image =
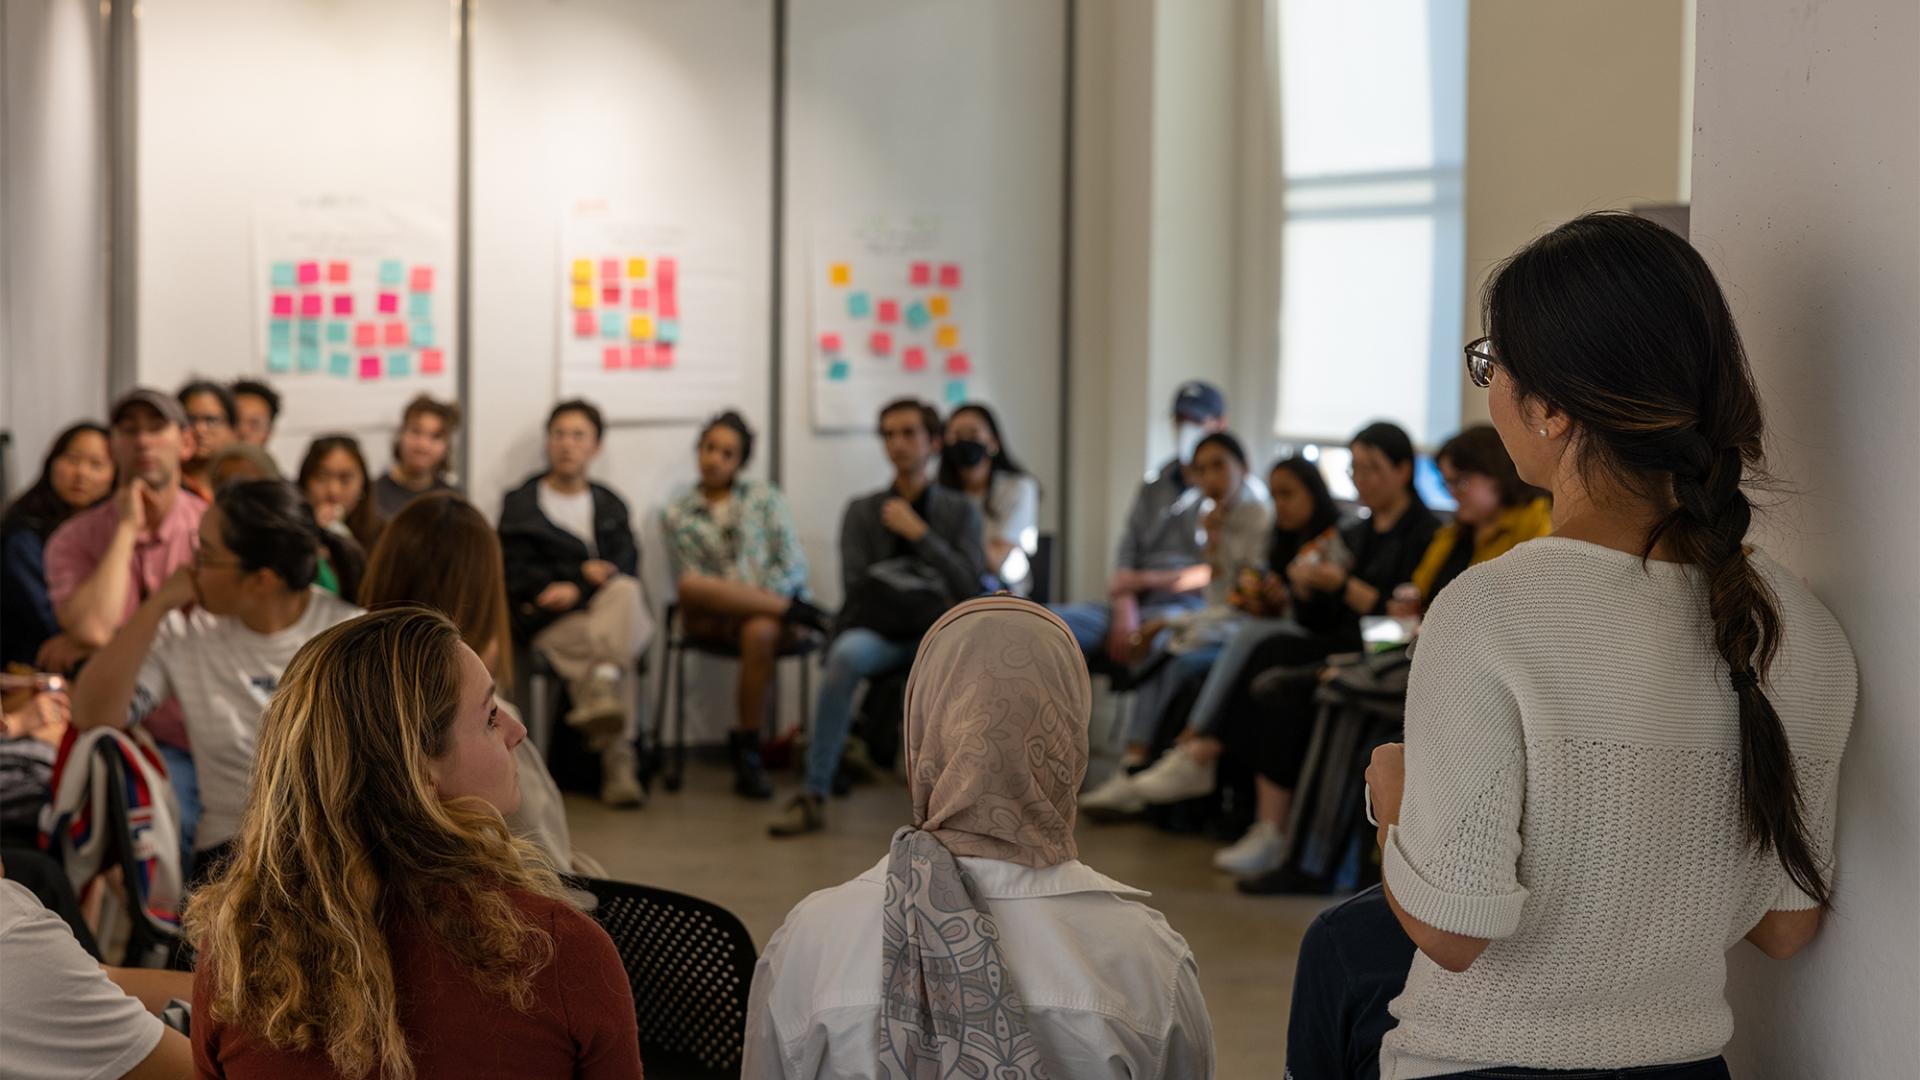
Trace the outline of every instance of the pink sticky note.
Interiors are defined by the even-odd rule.
[[[436,375],[444,372],[444,354],[440,348],[425,348],[419,351],[420,371],[422,375]]]
[[[300,299],[300,315],[304,318],[319,318],[323,313],[323,298],[319,293],[303,294]]]
[[[910,284],[916,286],[928,286],[931,282],[931,265],[926,262],[916,262],[911,264],[909,274]]]
[[[628,367],[635,369],[644,369],[652,366],[654,359],[654,349],[652,343],[642,342],[630,346]]]
[[[624,346],[607,346],[603,352],[603,370],[620,370],[625,364],[626,350]]]
[[[605,284],[602,290],[602,300],[605,305],[619,305],[623,298],[623,290],[620,284],[616,282]]]
[[[310,285],[318,283],[320,276],[320,265],[316,262],[303,262],[297,265],[297,280],[300,285]]]
[[[397,320],[386,322],[384,329],[384,341],[387,346],[402,346],[408,344],[408,331],[405,323]]]
[[[399,295],[391,292],[383,292],[378,295],[377,309],[380,314],[397,314],[399,310]]]
[[[662,284],[657,291],[657,306],[658,314],[664,318],[678,318],[677,289]]]
[[[372,322],[363,322],[355,325],[354,334],[354,343],[356,347],[362,348],[372,347],[378,343],[378,327]]]
[[[411,270],[409,286],[411,292],[426,292],[432,290],[433,280],[433,271],[431,267],[423,266],[416,266]]]
[[[633,288],[630,293],[630,306],[635,309],[648,309],[651,305],[651,291],[646,288]]]
[[[958,264],[947,263],[941,265],[939,272],[939,283],[942,288],[955,289],[961,286],[962,278],[961,269]]]
[[[353,295],[344,293],[334,295],[332,302],[332,311],[335,316],[351,316],[354,311]]]
[[[591,338],[596,335],[598,327],[597,321],[593,312],[589,310],[575,311],[574,330],[576,337]]]
[[[820,335],[820,347],[822,352],[832,354],[840,352],[842,347],[842,337],[837,333],[828,332]]]
[[[954,375],[965,375],[971,372],[970,362],[966,354],[962,352],[948,354],[945,365],[947,373]]]
[[[288,294],[275,294],[272,299],[272,312],[273,316],[290,317],[294,312],[294,298]]]
[[[657,261],[656,270],[656,278],[658,286],[664,294],[675,290],[677,278],[677,260],[673,258],[661,258]]]
[[[379,355],[362,355],[360,362],[360,379],[365,380],[377,380],[381,373],[381,365]]]
[[[675,349],[673,345],[668,343],[658,343],[654,349],[653,366],[657,368],[670,368],[674,366],[674,359]]]
[[[870,337],[870,349],[876,356],[888,356],[892,350],[892,337],[890,333],[883,331],[874,331]]]
[[[877,315],[877,322],[884,324],[896,324],[899,320],[899,303],[895,300],[882,300],[878,302]]]
[[[603,279],[618,279],[621,274],[621,262],[617,259],[602,259],[600,265],[600,274]]]
[[[349,263],[342,261],[332,261],[327,264],[327,281],[332,284],[345,283],[349,281]]]
[[[903,369],[910,372],[924,371],[927,365],[925,350],[919,346],[910,346],[903,351]]]

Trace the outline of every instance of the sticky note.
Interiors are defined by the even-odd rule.
[[[600,261],[600,276],[604,279],[614,279],[620,276],[621,267],[620,260],[609,258]]]
[[[829,266],[829,281],[832,286],[841,287],[849,285],[851,280],[851,272],[850,265],[846,263],[834,263]]]
[[[303,320],[297,324],[297,332],[298,340],[303,344],[317,344],[320,339],[321,324],[317,321]]]
[[[935,340],[937,347],[944,349],[953,349],[959,346],[959,334],[957,326],[950,324],[941,325],[936,331]]]
[[[875,331],[870,335],[869,344],[870,351],[877,356],[886,356],[891,354],[892,348],[892,337],[890,333],[883,331]]]
[[[272,265],[270,273],[272,286],[276,288],[291,288],[297,284],[297,274],[295,266],[292,262],[277,262]]]
[[[332,297],[332,313],[338,317],[350,317],[354,312],[354,297],[350,294],[341,293]]]
[[[591,285],[575,285],[572,294],[572,306],[576,309],[588,309],[594,307],[594,292]]]
[[[427,320],[418,320],[410,323],[409,338],[409,343],[416,347],[431,346],[435,344],[434,330],[432,322]]]
[[[300,285],[310,285],[319,283],[321,270],[319,263],[312,261],[298,263],[297,271],[297,280]]]
[[[914,330],[921,330],[930,323],[931,317],[927,306],[924,302],[915,300],[906,310],[906,321],[909,327]]]
[[[642,342],[630,346],[629,353],[628,368],[643,369],[653,366],[655,351],[651,342]]]
[[[305,372],[313,372],[321,369],[321,350],[317,344],[302,344],[298,351],[298,370]]]
[[[919,346],[910,346],[903,351],[903,370],[910,372],[920,372],[926,369],[927,363],[925,350]]]
[[[604,284],[601,293],[602,302],[608,305],[618,305],[624,297],[622,287],[616,282]]]
[[[336,284],[349,282],[350,271],[349,264],[344,261],[330,261],[327,266],[326,278],[329,283]]]
[[[359,377],[363,380],[376,380],[380,377],[381,369],[380,356],[370,354],[361,356],[359,367]]]
[[[820,348],[823,353],[832,354],[840,352],[842,347],[842,339],[838,333],[829,332],[820,334]]]
[[[407,306],[409,317],[416,319],[431,318],[433,297],[430,293],[422,292],[409,294]]]
[[[377,312],[384,315],[398,314],[399,309],[399,297],[397,293],[391,292],[381,292],[377,299]]]
[[[944,263],[939,270],[939,286],[944,289],[956,289],[961,287],[962,279],[960,265],[952,263]]]
[[[668,345],[676,344],[680,335],[680,326],[677,319],[669,318],[663,318],[658,322],[656,337],[662,343]]]
[[[354,328],[353,343],[358,348],[366,348],[377,344],[378,332],[376,325],[370,322],[357,323]]]
[[[338,377],[350,377],[352,370],[352,358],[350,353],[337,351],[329,354],[328,370],[330,375]]]
[[[591,261],[586,259],[576,259],[571,262],[570,280],[577,285],[590,284],[592,276],[592,268]]]
[[[613,371],[622,369],[625,365],[627,355],[627,348],[620,346],[606,346],[603,351],[603,370]]]
[[[965,403],[967,399],[966,384],[964,380],[951,380],[946,385],[945,401],[951,406],[957,406]]]
[[[624,320],[619,312],[602,312],[601,317],[601,337],[608,339],[619,339],[624,337],[627,328]]]
[[[663,342],[656,345],[653,352],[653,367],[658,368],[670,368],[674,366],[675,360],[675,346],[671,343]]]
[[[882,300],[878,303],[877,320],[882,324],[895,324],[899,321],[900,311],[898,302],[894,300]]]
[[[678,314],[677,295],[677,289],[663,285],[658,288],[657,301],[658,299],[657,312],[661,317],[677,318]]]
[[[294,298],[288,294],[276,294],[272,299],[271,311],[274,316],[286,317],[294,314]]]
[[[629,323],[629,335],[633,340],[651,339],[654,335],[654,329],[652,317],[645,314],[631,316]]]
[[[406,278],[403,264],[400,260],[388,259],[381,262],[378,277],[378,283],[382,286],[396,287],[402,284]]]
[[[442,350],[438,348],[429,348],[420,350],[420,370],[423,375],[437,375],[444,372],[444,356]]]
[[[597,321],[593,312],[584,310],[575,312],[574,321],[574,333],[577,338],[590,338],[596,335],[597,327]]]
[[[408,340],[408,332],[406,324],[397,320],[385,323],[382,338],[384,344],[391,346],[405,345]]]
[[[848,362],[841,360],[835,360],[828,369],[828,379],[835,381],[843,381],[849,378],[851,368]]]
[[[677,260],[673,258],[659,258],[655,268],[658,287],[665,291],[671,291],[675,288],[677,280]]]
[[[409,291],[414,292],[427,292],[432,289],[434,276],[432,268],[427,266],[417,266],[412,269],[409,281]]]
[[[854,318],[863,318],[869,315],[871,310],[870,300],[867,293],[863,291],[858,291],[848,294],[848,316]]]
[[[326,339],[329,343],[342,344],[350,340],[351,328],[348,323],[335,321],[328,323],[326,331]]]
[[[955,375],[965,375],[971,373],[970,361],[966,354],[961,352],[956,352],[947,356],[945,363],[945,369],[948,374]]]
[[[292,324],[284,319],[275,319],[270,321],[269,328],[269,338],[272,343],[279,344],[286,344],[292,341]]]
[[[930,298],[927,303],[929,314],[936,318],[946,317],[949,312],[949,300],[944,296],[937,295]]]
[[[643,287],[630,290],[630,307],[637,309],[645,309],[651,307],[651,291]]]
[[[406,352],[393,352],[388,355],[386,372],[389,377],[405,377],[412,373],[412,359],[410,354]]]
[[[932,273],[930,264],[926,262],[915,262],[910,265],[909,274],[909,283],[914,286],[927,286],[931,284]]]
[[[301,295],[299,307],[301,318],[318,318],[323,312],[323,297],[317,293]]]
[[[275,343],[270,345],[268,353],[268,368],[270,372],[284,373],[292,370],[292,349],[290,345],[285,343]]]
[[[635,279],[645,278],[648,270],[648,261],[644,258],[632,258],[627,261],[627,277]]]

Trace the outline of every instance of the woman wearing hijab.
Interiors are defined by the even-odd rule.
[[[1145,895],[1079,863],[1074,838],[1076,794],[1086,772],[1090,682],[1081,652],[1066,624],[1040,606],[1004,594],[972,600],[949,611],[922,639],[906,690],[904,742],[914,824],[895,833],[888,856],[851,883],[813,894],[796,906],[761,956],[752,988],[743,1076],[747,1080],[830,1077],[880,1080],[989,1075],[999,1080],[1163,1077],[1202,1080],[1214,1072],[1212,1032],[1191,950],[1160,914],[1136,901]]]

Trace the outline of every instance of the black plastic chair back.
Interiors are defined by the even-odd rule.
[[[629,977],[636,1009],[643,1066],[649,1080],[701,1080],[737,1077],[741,1068],[749,992],[758,954],[750,935],[737,917],[715,904],[676,892],[620,882],[575,878],[568,883],[593,895],[599,904],[590,915],[610,934]]]

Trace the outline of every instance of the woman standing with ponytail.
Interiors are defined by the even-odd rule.
[[[1384,861],[1384,885],[1323,914],[1303,943],[1288,1057],[1293,1076],[1480,1076],[1598,1068],[1671,1080],[1728,1076],[1719,1054],[1734,1026],[1724,995],[1726,949],[1744,939],[1778,959],[1809,943],[1832,899],[1835,787],[1857,693],[1853,655],[1836,621],[1803,584],[1747,544],[1752,509],[1742,481],[1761,474],[1762,412],[1728,306],[1704,261],[1682,238],[1637,217],[1595,213],[1566,224],[1520,251],[1490,281],[1483,306],[1491,337],[1468,346],[1469,373],[1491,393],[1491,416],[1523,479],[1553,491],[1554,534],[1465,573],[1435,600],[1414,655],[1404,744],[1381,748],[1367,773]]]

